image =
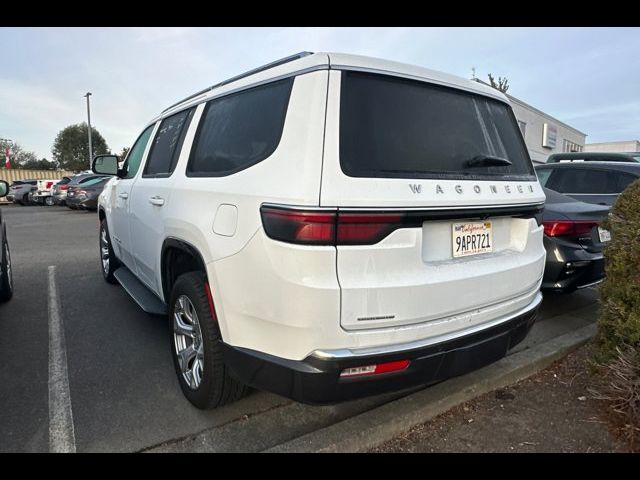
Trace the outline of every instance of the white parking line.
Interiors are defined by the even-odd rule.
[[[48,309],[49,331],[49,382],[48,386],[49,400],[49,451],[59,453],[75,453],[76,447],[68,375],[65,337],[62,318],[60,314],[59,299],[55,281],[55,266],[48,266]]]

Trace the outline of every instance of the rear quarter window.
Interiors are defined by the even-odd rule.
[[[507,179],[530,180],[536,179],[522,136],[510,107],[503,102],[460,90],[392,76],[359,72],[343,71],[341,83],[340,138],[340,161],[343,172],[347,175],[357,177],[487,179]],[[470,165],[466,163],[480,156],[502,157],[513,164],[504,166]]]
[[[294,78],[288,78],[209,101],[205,107],[187,168],[187,176],[226,176],[248,168],[267,158],[276,150],[281,137]]]

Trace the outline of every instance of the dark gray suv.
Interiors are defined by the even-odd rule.
[[[621,192],[631,183],[640,177],[640,163],[624,162],[602,162],[591,161],[585,162],[551,163],[536,166],[535,169],[542,186],[584,202],[610,206],[614,203]]]

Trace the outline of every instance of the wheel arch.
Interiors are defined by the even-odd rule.
[[[164,240],[161,251],[161,277],[163,300],[168,304],[172,286],[179,275],[192,271],[201,271],[205,277],[205,281],[207,281],[207,272],[205,263],[202,255],[198,249],[190,243],[181,239],[173,237],[169,237]]]

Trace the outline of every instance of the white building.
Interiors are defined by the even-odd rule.
[[[512,104],[514,113],[524,137],[530,155],[534,163],[546,163],[548,156],[554,153],[571,152],[578,152],[583,151],[586,141],[586,134],[537,109],[517,98],[506,94]],[[473,79],[478,82],[488,84],[478,79]]]
[[[581,152],[585,148],[586,134],[508,94],[507,95],[512,104],[515,115],[525,140],[530,155],[534,163],[545,163],[550,154],[565,152]]]
[[[636,140],[626,141],[606,142],[586,144],[584,150],[590,152],[640,152],[640,141]]]

